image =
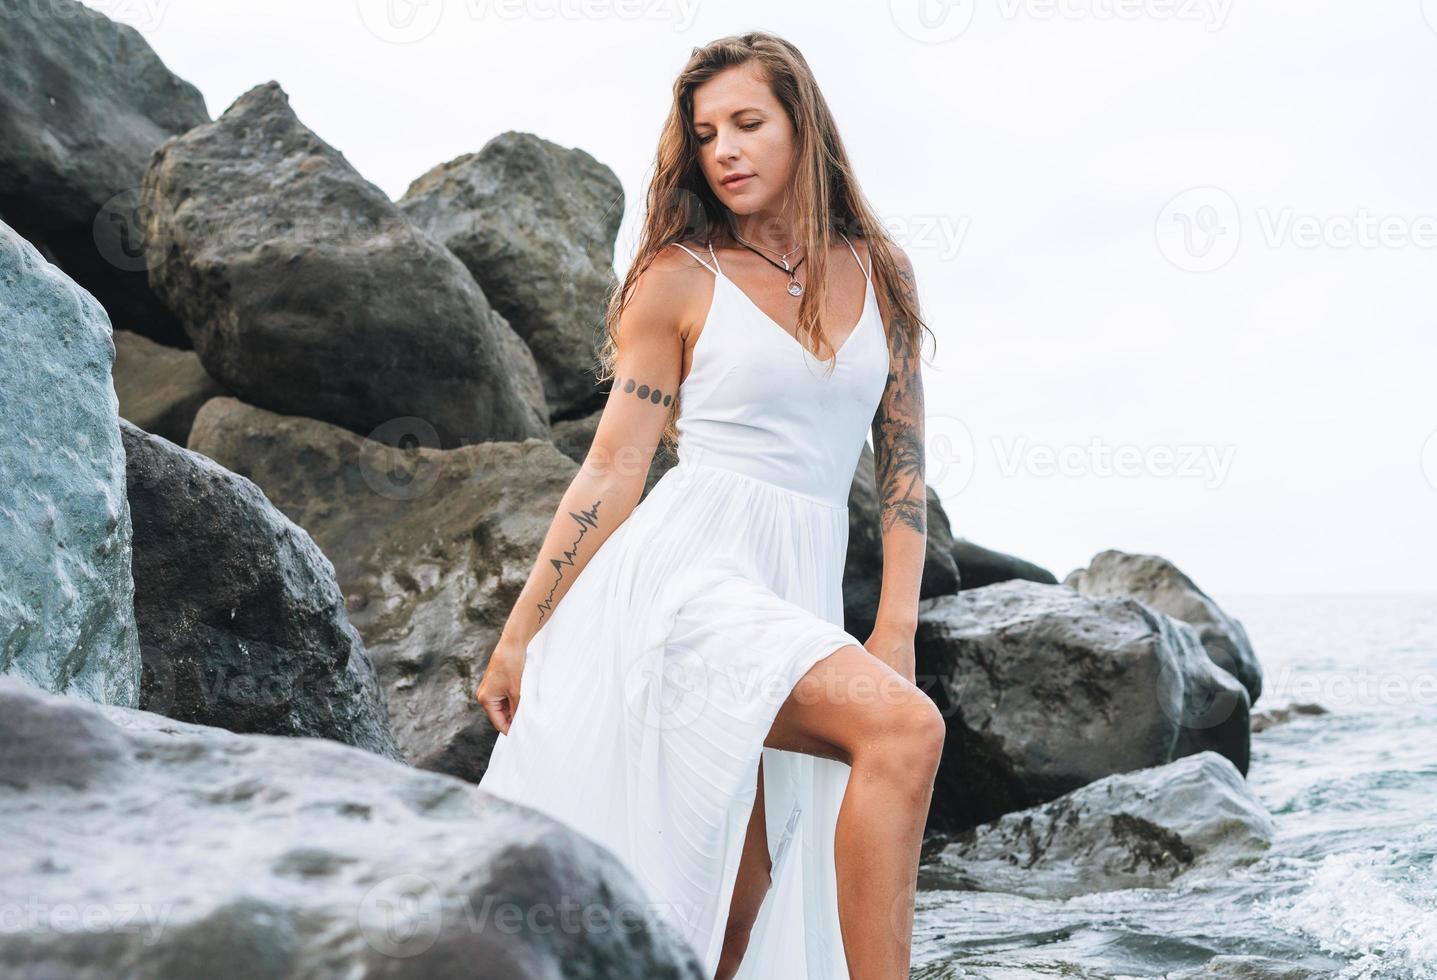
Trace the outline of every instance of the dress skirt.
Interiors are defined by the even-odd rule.
[[[847,980],[834,877],[834,832],[850,769],[845,763],[763,746],[776,714],[799,679],[820,659],[859,640],[842,627],[842,583],[848,536],[848,509],[718,466],[683,461],[664,474],[625,521],[604,541],[530,643],[521,681],[520,703],[509,732],[499,736],[479,788],[548,814],[609,849],[634,873],[650,903],[646,911],[689,942],[709,977],[717,967],[749,817],[756,797],[758,764],[763,760],[766,825],[773,873],[738,976],[740,980]]]

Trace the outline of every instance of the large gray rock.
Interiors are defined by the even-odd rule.
[[[1218,955],[1203,965],[1166,973],[1163,980],[1316,980],[1320,978],[1333,978],[1336,974],[1331,970],[1312,969],[1302,965],[1256,955]]]
[[[1075,570],[1064,579],[1064,583],[1086,595],[1128,595],[1157,610],[1195,627],[1203,645],[1214,662],[1242,682],[1254,704],[1261,695],[1262,681],[1261,667],[1243,626],[1237,619],[1228,615],[1186,575],[1166,559],[1154,555],[1131,554],[1109,549],[1095,555],[1087,568]]]
[[[1270,847],[1276,832],[1274,821],[1233,765],[1217,753],[1204,752],[1161,766],[1109,776],[1045,804],[1005,816],[967,831],[942,849],[924,872],[931,885],[937,880],[952,888],[1006,892],[1037,898],[1059,898],[1118,889],[1164,887],[1180,876],[1210,876],[1259,859]]]
[[[229,980],[269,977],[475,978],[482,980],[642,977],[700,980],[702,968],[614,855],[558,822],[441,775],[423,772],[327,740],[240,735],[122,708],[100,708],[0,679],[0,824],[7,831],[0,866],[6,894],[17,899],[0,919],[0,975],[95,980],[122,977]]]
[[[0,619],[0,674],[14,674],[43,689],[129,707],[139,704],[142,663],[134,614],[131,569],[131,516],[125,493],[125,456],[117,427],[117,401],[109,380],[114,351],[109,320],[100,305],[8,226],[0,222],[0,420]]]
[[[1245,776],[1249,771],[1252,727],[1251,707],[1246,690],[1236,678],[1213,663],[1206,653],[1195,629],[1190,625],[1144,607],[1152,617],[1153,629],[1177,660],[1175,670],[1180,676],[1183,700],[1178,736],[1172,755],[1177,758],[1203,751],[1214,751],[1224,756]]]
[[[1285,724],[1303,716],[1317,716],[1329,714],[1329,710],[1317,703],[1293,703],[1281,706],[1270,706],[1262,711],[1253,713],[1251,720],[1251,729],[1253,733],[1258,733],[1279,725]]]
[[[102,303],[113,322],[174,344],[187,342],[177,321],[150,290],[137,207],[140,182],[152,152],[164,139],[210,121],[203,98],[195,87],[171,74],[138,32],[72,0],[6,3],[0,13],[0,215]]]
[[[1020,579],[1046,584],[1057,584],[1057,579],[1050,571],[1024,559],[980,546],[964,538],[960,538],[953,541],[952,557],[957,565],[962,589],[979,588],[984,586],[1014,579]]]
[[[135,611],[143,647],[145,677],[140,708],[185,721],[221,727],[237,732],[329,738],[395,759],[401,757],[389,728],[385,700],[360,637],[347,618],[332,566],[308,534],[273,507],[256,485],[202,456],[120,421],[128,462],[128,495],[134,518]]]
[[[150,267],[152,283],[185,325],[206,370],[243,400],[278,412],[322,419],[365,435],[394,420],[416,418],[439,446],[548,436],[548,407],[525,399],[525,391],[538,392],[537,368],[458,259],[405,218],[383,192],[360,176],[342,155],[299,122],[280,87],[271,81],[245,92],[218,120],[162,144],[143,180],[147,254],[172,256]]]
[[[573,418],[601,407],[604,396],[597,384],[597,357],[610,290],[614,289],[613,246],[624,212],[623,187],[612,171],[581,149],[568,149],[528,133],[506,132],[490,140],[478,151],[437,166],[414,181],[398,203],[413,221],[452,251],[471,272],[491,302],[530,347],[539,366],[549,407],[555,418]]]
[[[195,415],[205,401],[228,393],[226,389],[206,373],[193,350],[181,350],[158,344],[137,333],[116,329],[114,336],[116,355],[113,370],[113,382],[121,416],[144,430],[184,446]]]
[[[947,740],[935,784],[930,824],[936,829],[964,828],[1053,799],[1104,776],[1163,764],[1180,755],[1212,748],[1232,753],[1241,768],[1248,763],[1248,707],[1244,690],[1207,662],[1191,629],[1129,598],[1087,598],[1065,587],[1015,580],[920,602],[916,678],[947,718]]]
[[[411,764],[476,781],[483,775],[497,734],[473,694],[515,600],[528,577],[559,502],[578,468],[546,441],[484,443],[453,450],[397,449],[314,420],[276,415],[224,397],[203,406],[191,434],[190,447],[254,481],[282,511],[311,534],[332,561],[349,605],[350,619],[363,636],[382,681],[396,737]]]
[[[861,639],[873,629],[881,592],[883,561],[880,509],[875,474],[875,458],[871,447],[865,443],[860,454],[849,496],[849,540],[843,579],[845,628]],[[930,486],[927,490],[927,543],[920,592],[921,600],[957,592],[959,587],[958,569],[952,557],[953,541],[949,522],[935,491]]]

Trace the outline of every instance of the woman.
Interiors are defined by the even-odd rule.
[[[659,915],[692,945],[708,976],[896,980],[907,977],[919,847],[945,727],[938,709],[914,684],[914,633],[926,535],[918,313],[911,265],[885,238],[856,185],[834,123],[805,61],[792,45],[767,33],[750,33],[697,48],[674,87],[674,104],[661,139],[638,256],[608,309],[602,362],[614,382],[585,463],[568,490],[475,694],[500,733],[481,788],[552,815],[612,850],[638,877]],[[876,625],[865,642],[844,631],[841,582],[847,544],[849,487],[871,424],[881,509],[884,568]],[[638,504],[659,439],[677,443],[678,461]]]

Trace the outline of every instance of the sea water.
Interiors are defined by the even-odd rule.
[[[1030,977],[1155,978],[1197,967],[1220,955],[1262,956],[1342,980],[1437,980],[1437,594],[1400,595],[1216,596],[1216,601],[1245,625],[1264,668],[1264,691],[1254,711],[1295,703],[1318,703],[1330,714],[1298,717],[1254,735],[1248,783],[1275,819],[1279,831],[1270,851],[1257,862],[1205,881],[1177,879],[1168,888],[1123,890],[1054,901],[969,891],[920,890],[916,917],[912,976],[924,980],[965,977],[1011,980]],[[1260,977],[1281,975],[1260,970],[1223,975]]]

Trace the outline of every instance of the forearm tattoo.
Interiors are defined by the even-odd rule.
[[[672,400],[672,394],[663,394],[657,387],[639,383],[633,378],[629,378],[621,380],[615,377],[614,387],[626,394],[634,394],[637,398],[668,407]]]
[[[891,364],[885,389],[872,425],[876,483],[880,505],[880,525],[883,533],[900,524],[926,534],[926,494],[923,487],[925,456],[923,441],[923,398],[918,340],[910,324],[895,307],[890,346]],[[902,290],[916,309],[916,290],[912,269],[904,256],[898,262]]]
[[[545,615],[554,608],[554,596],[564,579],[565,567],[571,567],[575,564],[574,557],[578,554],[579,548],[590,528],[597,527],[597,513],[600,503],[596,500],[591,508],[577,512],[571,511],[569,515],[579,527],[578,533],[571,544],[563,553],[562,557],[550,560],[557,576],[546,597],[538,605],[540,620],[542,624]]]

